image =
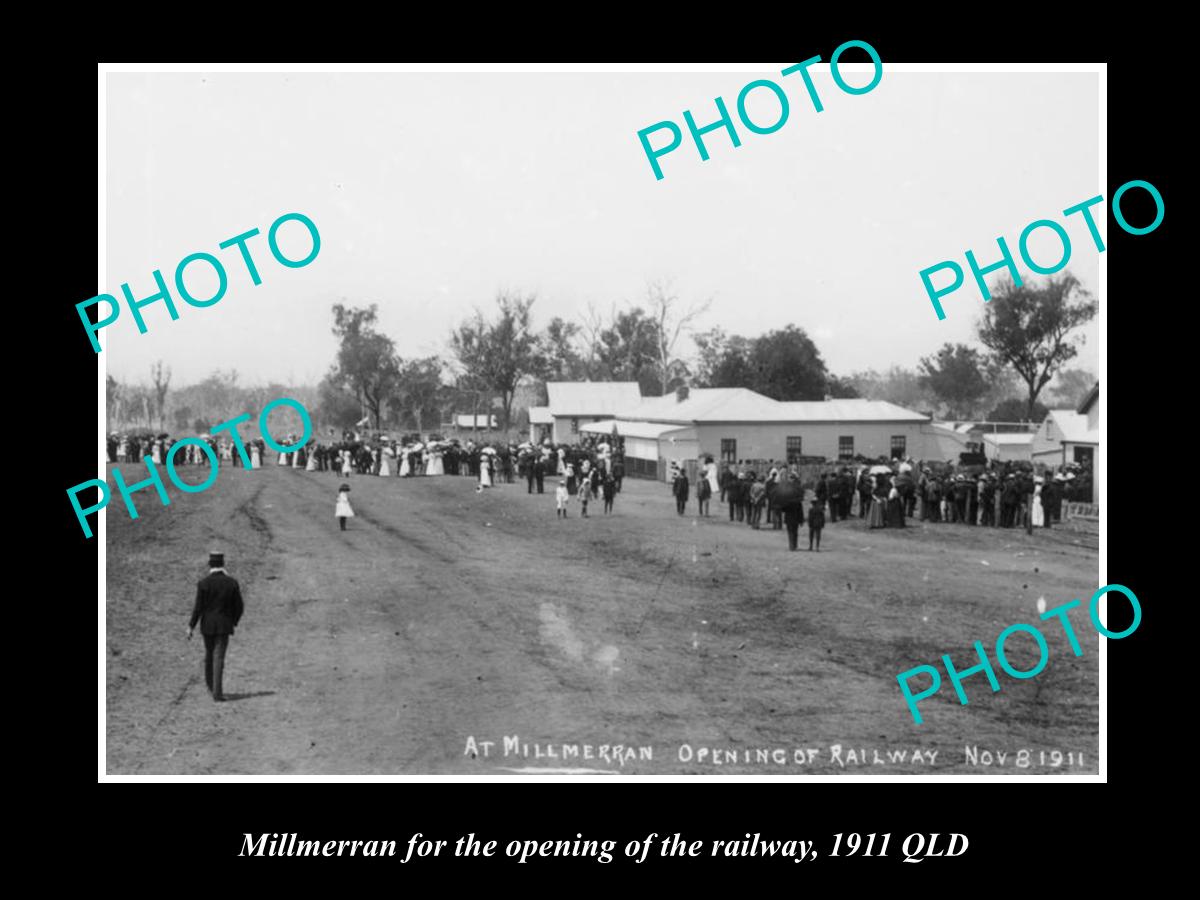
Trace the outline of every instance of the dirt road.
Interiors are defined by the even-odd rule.
[[[827,526],[821,553],[788,553],[784,534],[729,524],[725,507],[713,502],[713,518],[679,517],[665,485],[628,480],[610,518],[593,502],[589,518],[555,519],[553,493],[529,496],[523,482],[476,493],[471,478],[350,478],[355,517],[343,534],[332,515],[339,476],[269,466],[252,472],[223,469],[213,489],[159,505],[152,492],[138,494],[140,519],[129,521],[116,494],[107,519],[107,771],[112,774],[489,774],[563,768],[638,774],[1085,774],[1097,771],[1099,640],[1084,614],[1073,617],[1085,654],[1074,658],[1060,628],[1046,626],[1050,663],[1036,678],[1017,682],[997,670],[1002,690],[992,694],[982,674],[964,682],[971,704],[962,707],[943,672],[943,691],[921,705],[926,723],[916,727],[896,684],[896,674],[949,653],[960,669],[972,665],[975,639],[991,650],[1000,631],[1014,622],[1036,622],[1039,596],[1051,607],[1079,596],[1086,603],[1097,583],[1095,538],[1059,531],[1025,532],[944,525],[869,532],[859,520]],[[209,547],[221,548],[246,597],[247,613],[230,645],[224,686],[233,703],[214,704],[203,686],[203,643],[184,640],[188,616]],[[1014,639],[1007,652],[1014,666],[1029,668],[1037,658],[1031,642]],[[1029,768],[1017,767],[1021,749],[1031,751]]]

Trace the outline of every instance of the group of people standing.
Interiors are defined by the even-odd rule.
[[[920,478],[913,476],[919,465],[910,460],[886,465],[862,466],[855,472],[849,465],[823,472],[806,484],[797,466],[772,465],[762,473],[746,465],[725,463],[718,467],[710,456],[700,466],[694,487],[698,516],[709,517],[712,496],[727,504],[729,521],[743,523],[758,531],[765,520],[773,530],[788,529],[790,549],[796,549],[795,532],[804,521],[808,492],[812,495],[806,507],[811,549],[818,549],[827,515],[830,523],[857,517],[865,520],[869,528],[904,528],[913,517],[925,522],[955,522],[994,527],[1047,527],[1060,520],[1066,488],[1073,475],[1063,472],[1043,475],[1009,464],[994,465],[984,471],[954,472],[951,467],[936,475],[931,466],[920,466]],[[693,488],[686,470],[673,462],[669,477],[678,515],[686,515]]]

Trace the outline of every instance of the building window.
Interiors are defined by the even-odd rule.
[[[854,456],[854,441],[853,436],[839,436],[838,442],[839,446],[839,458],[849,458]]]
[[[723,462],[733,464],[737,461],[736,439],[721,439],[721,458]]]
[[[800,436],[788,436],[786,439],[786,460],[788,464],[798,464],[802,455],[802,440]]]
[[[891,458],[896,459],[904,459],[906,456],[906,437],[903,435],[893,435],[891,438]]]
[[[579,434],[579,418],[571,418],[571,434]]]

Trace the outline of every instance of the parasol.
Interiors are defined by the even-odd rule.
[[[880,464],[871,466],[868,473],[872,475],[883,474],[892,474],[892,470],[889,466]]]

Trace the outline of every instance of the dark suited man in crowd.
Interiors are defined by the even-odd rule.
[[[827,480],[827,487],[829,507],[829,520],[831,524],[837,522],[839,517],[846,518],[843,514],[842,500],[844,484],[839,474],[835,472],[830,475]]]
[[[226,573],[223,554],[215,551],[209,554],[210,573],[198,583],[197,594],[187,634],[189,641],[198,622],[205,644],[205,681],[215,701],[223,701],[223,670],[228,641],[243,614],[244,606],[238,582]]]

